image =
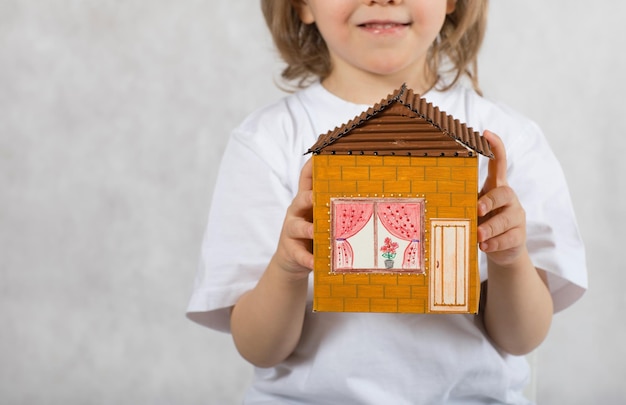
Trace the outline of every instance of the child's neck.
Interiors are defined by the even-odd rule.
[[[361,77],[354,77],[357,75],[349,75],[352,77],[343,77],[338,74],[332,74],[322,81],[322,85],[329,91],[338,97],[350,102],[358,104],[371,105],[378,102],[403,84],[405,84],[417,94],[424,94],[435,84],[428,80],[417,77],[412,78],[404,76],[383,76],[361,75]]]

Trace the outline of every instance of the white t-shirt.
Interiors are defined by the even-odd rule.
[[[352,313],[315,313],[311,312],[312,284],[310,279],[308,305],[301,341],[288,359],[275,367],[255,370],[255,379],[246,396],[246,404],[450,404],[527,403],[520,393],[527,382],[529,370],[525,359],[502,352],[490,343],[477,317],[470,315],[431,315]],[[275,250],[286,211],[297,190],[300,170],[310,155],[303,155],[319,135],[353,118],[369,107],[347,102],[328,92],[318,83],[250,115],[233,133],[224,154],[215,189],[202,251],[202,258],[188,310],[189,318],[210,328],[229,331],[229,310],[243,293],[255,286]],[[547,271],[556,312],[566,308],[582,295],[588,285],[584,249],[577,227],[566,183],[561,168],[540,130],[535,124],[507,108],[484,99],[471,90],[457,86],[447,92],[431,91],[424,96],[427,100],[480,132],[488,128],[502,138],[507,151],[509,184],[516,192],[526,212],[528,249],[535,266]],[[485,181],[488,160],[481,156],[479,163],[480,185]],[[487,279],[486,256],[480,252],[481,279]]]

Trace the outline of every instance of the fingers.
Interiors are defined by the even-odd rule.
[[[309,270],[313,268],[312,242],[313,234],[313,224],[305,217],[291,214],[292,209],[290,208],[284,222],[276,254],[278,261],[283,269],[289,272],[300,272],[304,270]],[[294,199],[292,206],[296,204]]]
[[[521,207],[507,207],[502,209],[497,210],[495,215],[490,215],[481,222],[478,228],[478,242],[481,243],[500,236],[510,232],[514,232],[507,237],[518,235],[517,230],[521,231],[519,235],[525,237],[525,213]],[[504,249],[512,247],[507,244],[499,246]],[[523,244],[525,240],[516,240],[517,243]]]
[[[495,133],[485,130],[483,135],[490,145],[495,158],[488,162],[488,173],[478,201],[477,212],[479,219],[479,225],[477,230],[480,249],[488,254],[491,259],[503,264],[511,262],[523,249],[526,243],[526,234],[525,229],[526,225],[525,212],[512,188],[508,186],[507,175],[507,160],[505,147],[501,139]]]
[[[514,252],[519,249],[525,237],[524,232],[519,228],[515,228],[495,237],[486,240],[479,243],[479,248],[486,253],[505,252],[510,251],[512,257]]]
[[[481,217],[485,216],[498,209],[514,203],[518,199],[513,189],[505,185],[491,190],[479,198],[478,203],[478,216]]]
[[[292,216],[286,218],[284,226],[284,230],[285,236],[291,239],[313,239],[313,224],[306,218],[298,216]]]
[[[299,272],[312,269],[313,265],[312,244],[313,233],[312,212],[313,204],[312,181],[312,161],[308,160],[302,168],[298,187],[298,191],[287,211],[276,254],[278,261],[285,270],[291,272]]]
[[[309,270],[313,268],[312,239],[313,228],[312,224],[304,220],[293,219],[295,220],[285,222],[285,225],[277,253],[280,253],[283,258],[284,269],[290,272],[298,272],[305,269]]]
[[[480,217],[477,232],[479,247],[483,252],[487,253],[491,260],[501,265],[507,265],[514,262],[525,249],[526,241],[526,225],[525,212],[514,192],[507,186],[502,186],[489,192],[480,199],[479,208],[484,214]]]

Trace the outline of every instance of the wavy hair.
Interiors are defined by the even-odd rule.
[[[477,59],[486,29],[488,6],[488,0],[457,0],[455,10],[446,16],[444,23],[436,40],[429,49],[427,72],[432,78],[431,86],[437,83],[441,75],[450,76],[450,80],[440,82],[441,90],[446,90],[452,87],[465,75],[470,81],[474,89],[480,93],[477,72]],[[305,24],[299,19],[298,8],[301,0],[261,0],[262,11],[275,45],[286,66],[281,75],[285,81],[297,83],[297,87],[305,87],[316,78],[322,80],[330,74],[332,68],[328,48],[315,24]]]

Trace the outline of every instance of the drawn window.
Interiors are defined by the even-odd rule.
[[[331,198],[331,237],[332,241],[331,270],[335,272],[396,272],[423,273],[423,222],[424,200],[419,198],[398,199],[354,198]]]

